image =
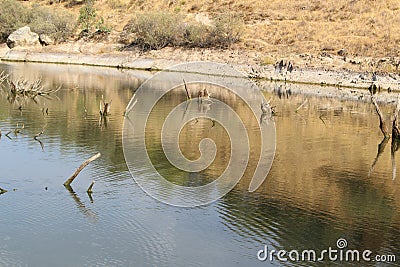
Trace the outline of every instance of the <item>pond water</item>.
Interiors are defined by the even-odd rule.
[[[0,187],[9,191],[0,195],[0,266],[257,266],[364,265],[383,266],[385,263],[325,262],[259,261],[256,253],[266,245],[269,249],[321,251],[330,247],[335,249],[339,238],[347,239],[348,249],[371,250],[374,254],[400,256],[400,209],[399,178],[393,175],[390,140],[374,164],[382,137],[378,127],[379,121],[371,104],[310,96],[292,95],[280,98],[273,93],[274,84],[266,84],[264,93],[267,99],[274,95],[276,136],[276,155],[266,181],[253,194],[247,191],[251,175],[247,175],[224,197],[208,205],[191,208],[180,208],[164,204],[146,195],[135,182],[126,166],[122,145],[122,133],[125,108],[138,87],[152,73],[87,67],[9,63],[0,65],[0,70],[9,73],[14,80],[21,78],[32,81],[41,77],[46,88],[62,88],[49,97],[42,96],[11,101],[3,88],[0,97]],[[226,144],[226,135],[220,126],[203,119],[191,123],[181,132],[180,145],[189,158],[198,158],[197,143],[204,137],[211,137],[221,151],[210,169],[189,177],[172,171],[160,147],[159,132],[164,115],[186,97],[183,91],[171,93],[160,101],[151,116],[146,143],[151,149],[151,158],[161,173],[165,173],[177,184],[203,185],[224,169],[229,148]],[[62,185],[81,163],[99,151],[103,155],[87,166],[74,181],[70,190]],[[99,104],[102,99],[112,102],[110,115],[102,120],[99,114]],[[89,195],[85,191],[94,179],[93,194]],[[383,107],[384,112],[389,115],[393,107]],[[394,158],[395,165],[400,166],[400,155]],[[20,133],[13,133],[16,128],[23,128]],[[307,102],[296,111],[307,97]],[[243,108],[237,104],[240,113]]]

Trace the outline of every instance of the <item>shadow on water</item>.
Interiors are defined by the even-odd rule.
[[[368,176],[371,176],[372,172],[373,172],[374,168],[378,161],[380,157],[384,151],[387,144],[390,139],[385,137],[384,137],[380,143],[378,145],[378,151],[376,156],[374,160],[368,173]],[[392,148],[392,150],[392,156],[394,153]],[[393,161],[393,155],[392,157],[392,163]]]
[[[97,214],[90,209],[86,207],[84,203],[82,202],[77,194],[72,188],[70,185],[64,187],[68,190],[68,191],[75,202],[78,209],[92,222],[96,222],[98,221]],[[92,193],[88,193],[88,196],[91,202],[93,203]]]

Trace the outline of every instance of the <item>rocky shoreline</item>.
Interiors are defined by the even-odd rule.
[[[117,51],[122,48],[119,44],[78,42],[80,41],[41,47],[19,47],[10,49],[4,44],[0,46],[0,60],[4,62],[26,62],[81,65],[152,71],[160,71],[177,64],[192,61],[210,61],[228,64],[253,79],[265,82],[269,81],[296,84],[301,87],[313,85],[317,86],[330,87],[328,94],[335,94],[339,97],[344,93],[352,95],[356,95],[355,99],[365,99],[364,95],[368,96],[367,88],[373,83],[380,87],[384,95],[391,96],[390,92],[400,91],[400,75],[391,73],[372,73],[364,71],[357,71],[346,69],[340,69],[333,64],[327,66],[322,63],[313,67],[305,66],[303,61],[293,62],[294,67],[292,72],[285,75],[277,72],[273,64],[259,64],[259,55],[253,51],[198,49],[165,48],[160,50],[146,52],[134,51]]]

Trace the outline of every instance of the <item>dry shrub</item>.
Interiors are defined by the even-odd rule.
[[[14,0],[0,0],[0,41],[5,42],[8,36],[14,31],[23,26],[30,26],[31,30],[39,34],[44,33],[48,35],[57,42],[63,41],[70,36],[72,36],[75,30],[75,19],[71,14],[53,9],[35,5],[31,8],[27,7],[19,2]]]
[[[207,25],[194,21],[185,21],[182,16],[176,13],[138,13],[132,18],[124,28],[120,39],[126,44],[138,46],[143,51],[155,49],[160,49],[167,46],[196,47],[203,47],[225,48],[234,43],[240,41],[242,27],[242,23],[239,19],[222,15],[215,18],[214,25]]]
[[[64,11],[60,11],[36,5],[29,10],[30,18],[29,25],[33,31],[39,34],[46,34],[48,35],[57,42],[61,42],[66,40],[74,34],[76,27],[76,18],[71,14]]]

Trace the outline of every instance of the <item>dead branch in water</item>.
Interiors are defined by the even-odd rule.
[[[8,191],[2,188],[0,188],[0,194],[2,194],[8,192]]]
[[[8,135],[13,131],[10,131],[6,133],[5,136],[10,139],[13,139]]]
[[[384,117],[376,101],[374,96],[372,94],[371,99],[371,101],[375,107],[375,108],[380,120],[380,129],[383,134],[385,138],[390,138],[391,135],[389,131],[386,123],[384,119]]]
[[[0,84],[2,84],[7,78],[8,80],[9,75],[4,73],[4,72],[3,70],[0,74]]]
[[[89,194],[93,193],[92,189],[95,183],[95,181],[92,181],[92,182],[88,188],[87,191],[88,195]]]
[[[101,116],[105,117],[109,115],[111,105],[112,101],[111,99],[110,102],[105,102],[103,97],[102,95],[102,100],[100,102],[100,110],[99,112]]]
[[[326,124],[323,117],[324,115],[325,114],[320,114],[319,118],[323,123],[325,126],[326,128]]]
[[[295,112],[298,112],[308,101],[307,97],[302,104],[297,108]]]
[[[191,98],[191,96],[188,90],[187,85],[185,80],[183,78],[184,88],[186,92],[187,98],[187,100],[190,100]]]
[[[393,181],[396,177],[396,171],[395,154],[399,147],[400,143],[400,129],[398,125],[398,117],[400,110],[400,94],[398,95],[396,108],[394,114],[392,125],[392,131],[390,135],[387,125],[384,120],[383,115],[379,108],[374,96],[374,91],[370,89],[371,95],[371,101],[375,107],[380,120],[380,128],[383,134],[384,134],[384,138],[378,147],[378,152],[376,157],[369,171],[368,176],[370,176],[380,156],[383,152],[390,136],[392,138],[391,147],[392,174]],[[372,86],[369,88],[373,88]]]
[[[30,97],[34,98],[35,96],[42,95],[48,95],[56,92],[62,87],[60,86],[55,89],[46,89],[42,83],[42,79],[40,78],[32,82],[22,79],[15,80],[7,79],[7,83],[9,84],[11,93],[14,95],[21,95]]]
[[[14,132],[15,136],[19,135],[17,134],[22,134],[22,131],[25,127],[23,123],[21,127],[20,128],[18,123],[17,122],[16,127],[13,132]],[[10,132],[9,132],[5,135],[8,136]]]
[[[22,78],[15,80],[10,79],[9,76],[4,74],[5,73],[0,73],[0,81],[1,93],[5,93],[9,102],[13,104],[17,104],[21,112],[22,110],[23,103],[27,102],[31,100],[37,103],[36,97],[41,96],[47,98],[51,98],[51,95],[61,89],[61,85],[56,88],[48,88],[43,85],[41,77],[38,79],[32,82],[31,81],[22,79]],[[5,86],[6,83],[9,86]]]
[[[75,172],[69,179],[64,182],[64,186],[70,186],[70,185],[73,181],[79,174],[87,165],[101,156],[101,153],[97,153],[97,154],[93,156],[81,164],[77,170]]]
[[[47,123],[46,123],[41,131],[42,132],[40,132],[36,134],[35,135],[33,138],[35,141],[39,142],[40,145],[42,149],[43,152],[44,150],[44,145],[42,141],[37,138],[40,137],[44,132],[47,125]]]

